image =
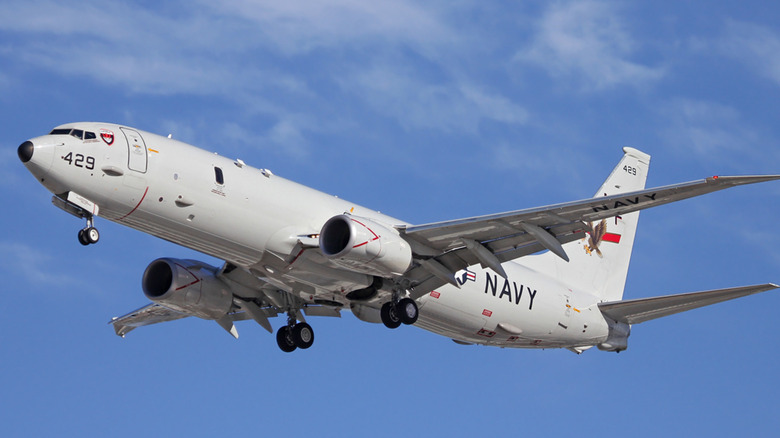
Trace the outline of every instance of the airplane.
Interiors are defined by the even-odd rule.
[[[347,309],[360,320],[393,328],[410,324],[449,338],[460,344],[534,349],[565,348],[579,354],[595,346],[600,350],[616,352],[626,350],[632,325],[719,302],[779,288],[774,283],[647,298],[622,300],[640,210],[737,186],[780,179],[780,175],[752,176],[716,176],[696,181],[646,189],[650,155],[626,146],[619,162],[592,198],[528,209],[434,223],[414,225],[282,178],[269,170],[253,168],[240,160],[223,157],[170,138],[118,124],[86,122],[59,125],[47,134],[23,142],[18,148],[18,157],[41,184],[53,194],[52,204],[86,222],[77,237],[85,247],[101,239],[94,220],[103,218],[225,261],[220,268],[198,261],[166,257],[151,261],[142,276],[142,290],[152,303],[109,322],[120,337],[139,327],[190,317],[212,320],[237,339],[236,321],[253,320],[272,334],[271,317],[286,316],[276,334],[277,345],[284,353],[313,346],[314,332],[306,318],[312,316],[338,317]]]

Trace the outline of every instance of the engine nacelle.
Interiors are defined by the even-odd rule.
[[[232,306],[233,295],[228,285],[216,278],[217,268],[195,260],[182,260],[167,258],[161,258],[152,262],[145,270],[142,281],[142,287],[146,297],[155,302],[177,311],[201,318],[213,320],[218,319],[226,315]]]
[[[410,246],[400,235],[398,231],[377,223],[369,219],[347,215],[338,215],[328,220],[321,230],[319,242],[322,253],[334,263],[349,270],[385,277],[401,275],[408,269],[412,261],[412,252]]]

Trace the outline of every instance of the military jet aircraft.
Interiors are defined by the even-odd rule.
[[[282,351],[310,348],[315,332],[306,321],[309,316],[338,316],[349,309],[358,319],[387,326],[413,325],[453,339],[456,343],[521,348],[566,348],[578,354],[592,347],[617,352],[624,350],[633,324],[779,287],[767,284],[641,299],[622,300],[640,210],[740,185],[777,180],[780,176],[725,176],[649,189],[644,188],[651,156],[632,148],[624,148],[622,158],[593,198],[547,206],[427,224],[411,224],[287,180],[266,169],[258,169],[166,137],[117,124],[88,122],[60,125],[47,134],[27,140],[18,147],[18,157],[41,184],[53,194],[52,204],[86,222],[78,234],[79,243],[90,246],[100,240],[95,218],[103,218],[224,260],[220,268],[197,261],[162,257],[150,263],[143,274],[142,289],[152,303],[111,321],[117,334],[123,336],[138,327],[192,316],[213,321],[237,338],[236,321],[253,320],[272,333],[271,317],[286,315],[275,337]]]

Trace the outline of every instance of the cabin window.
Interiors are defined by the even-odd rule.
[[[215,173],[215,177],[217,184],[222,185],[224,185],[224,177],[222,169],[219,167],[214,167]]]

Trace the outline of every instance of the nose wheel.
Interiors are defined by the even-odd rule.
[[[83,229],[78,232],[78,239],[81,244],[85,246],[99,242],[100,235],[97,229],[93,225],[93,218],[88,216],[87,221],[87,226]]]

